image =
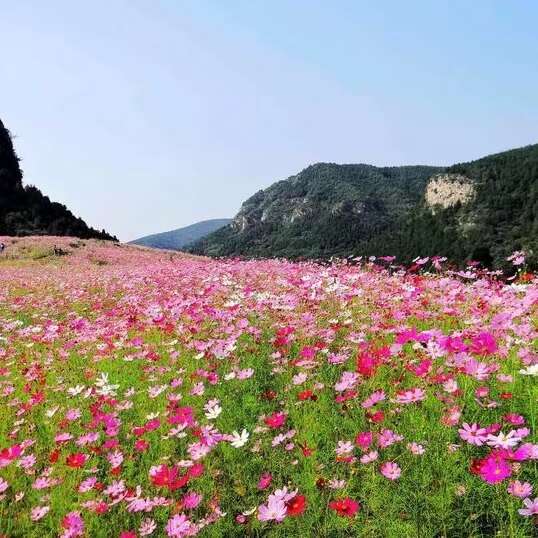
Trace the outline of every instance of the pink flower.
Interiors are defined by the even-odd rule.
[[[62,527],[65,529],[62,535],[61,534],[62,538],[72,538],[84,535],[84,522],[81,517],[79,512],[75,511],[72,511],[65,516],[62,521]]]
[[[518,511],[521,515],[526,516],[530,516],[537,515],[538,513],[538,497],[533,500],[529,499],[531,498],[526,498],[523,502],[526,508],[520,509]]]
[[[401,474],[401,469],[397,463],[393,462],[386,462],[381,465],[380,471],[387,479],[391,480],[395,480],[399,478]]]
[[[481,428],[474,422],[471,426],[467,423],[463,423],[462,428],[458,430],[461,439],[472,445],[481,446],[486,442],[487,438],[487,431],[485,428]]]
[[[378,435],[377,441],[380,448],[386,448],[391,445],[403,440],[403,436],[396,433],[389,429],[383,429]]]
[[[92,490],[97,482],[97,478],[95,477],[90,477],[86,479],[79,485],[78,491],[81,493],[84,493],[89,491]]]
[[[8,482],[1,477],[0,478],[0,494],[4,493],[9,487],[9,486]]]
[[[532,485],[527,482],[523,483],[518,480],[511,481],[507,489],[508,493],[516,497],[524,498],[529,497],[532,493],[533,489]]]
[[[260,506],[258,510],[258,519],[261,521],[275,521],[280,522],[286,517],[287,509],[285,502],[283,499],[274,496],[270,496],[266,504]]]
[[[154,520],[150,518],[147,518],[141,522],[139,529],[139,532],[140,536],[148,536],[152,534],[156,528],[156,524]]]
[[[420,388],[416,388],[404,391],[398,393],[395,399],[396,402],[402,404],[408,404],[415,403],[421,401],[425,399],[425,391]]]
[[[195,535],[197,531],[196,527],[192,524],[184,514],[176,514],[170,519],[169,519],[165,528],[167,536],[174,538],[181,538]]]
[[[412,442],[407,444],[407,448],[415,455],[421,455],[425,453],[425,450],[423,446],[415,442]]]
[[[344,456],[349,454],[353,452],[354,448],[352,443],[349,441],[338,441],[338,443],[337,447],[335,451],[338,456]]]
[[[511,261],[514,266],[519,266],[524,264],[525,263],[525,259],[526,253],[523,251],[516,251],[508,257],[507,256],[507,261]]]
[[[343,392],[354,387],[358,380],[359,376],[356,372],[346,371],[342,373],[342,375],[339,381],[335,385],[335,392]]]
[[[372,462],[378,459],[378,452],[374,450],[361,456],[360,461],[363,464],[367,464]]]
[[[35,522],[35,521],[39,521],[41,519],[49,512],[50,508],[49,506],[37,506],[39,507],[34,507],[31,511],[31,520]]]
[[[362,402],[361,406],[366,409],[370,408],[377,404],[385,399],[385,394],[383,390],[378,390],[371,394],[367,399]]]

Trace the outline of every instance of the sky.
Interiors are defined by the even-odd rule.
[[[307,0],[190,0],[93,0],[89,2],[25,0],[0,0],[0,117],[15,137],[15,147],[22,160],[25,182],[37,186],[52,199],[63,203],[89,224],[117,235],[123,241],[213,218],[232,217],[246,198],[277,180],[283,179],[316,162],[449,165],[538,141],[538,2],[532,0],[415,1]]]

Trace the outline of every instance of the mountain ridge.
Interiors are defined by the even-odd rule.
[[[485,264],[500,267],[511,251],[521,249],[529,250],[531,262],[536,263],[538,224],[538,143],[486,156],[476,160],[441,167],[417,166],[381,167],[363,164],[314,163],[300,172],[257,192],[244,202],[231,224],[195,243],[190,252],[214,256],[317,258],[353,255],[395,255],[404,263],[419,255],[446,255],[460,266],[475,258]]]
[[[198,222],[181,228],[149,235],[130,241],[129,244],[133,244],[155,248],[174,250],[178,250],[222,227],[230,223],[231,219],[210,219]]]

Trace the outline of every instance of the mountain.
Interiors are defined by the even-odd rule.
[[[143,237],[130,242],[131,244],[135,244],[150,247],[163,249],[178,250],[200,239],[230,223],[232,219],[214,219],[203,221],[181,228],[166,232],[159,233]]]
[[[19,165],[19,159],[14,149],[10,133],[0,119],[0,235],[48,235],[75,236],[86,239],[91,238],[118,240],[103,230],[99,231],[89,227],[83,220],[74,216],[64,205],[53,202],[37,188],[33,186],[24,186],[22,181],[23,175]]]
[[[298,174],[258,192],[244,203],[232,223],[197,242],[190,248],[190,252],[215,256],[318,258],[354,255],[396,255],[400,262],[410,262],[415,256],[443,255],[459,265],[473,259],[489,266],[502,267],[511,251],[523,249],[529,252],[531,264],[536,264],[538,249],[538,144],[443,168],[423,166],[379,167],[362,164],[341,165],[329,163],[319,163],[308,167]]]

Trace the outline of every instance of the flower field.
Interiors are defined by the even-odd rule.
[[[7,245],[0,264],[0,537],[275,536],[296,537],[532,537],[538,531],[538,378],[538,279],[520,269],[517,278],[504,282],[471,268],[461,274],[445,271],[440,260],[418,260],[412,271],[387,269],[390,259],[326,265],[280,261],[212,260],[97,241],[45,237],[20,239],[0,238]],[[523,255],[511,259],[520,268]]]

